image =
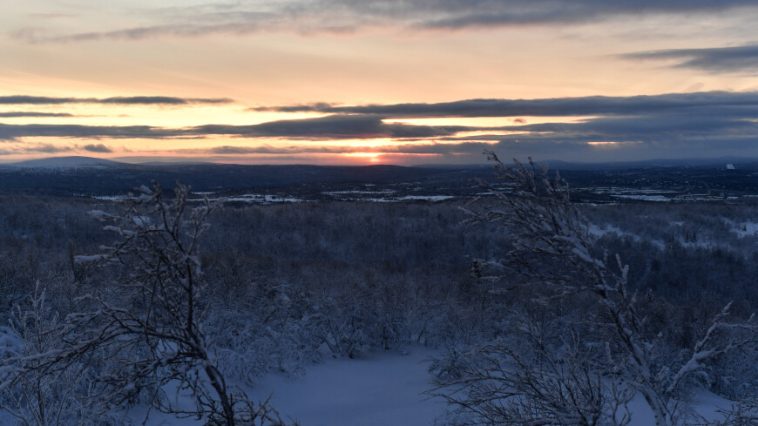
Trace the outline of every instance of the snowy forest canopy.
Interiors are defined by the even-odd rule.
[[[373,353],[421,345],[436,350],[429,395],[451,403],[444,420],[452,424],[628,424],[636,414],[627,408],[633,398],[643,398],[659,425],[706,423],[689,402],[696,390],[706,390],[735,403],[712,424],[755,424],[758,381],[752,313],[757,305],[758,206],[719,204],[650,204],[574,205],[565,182],[532,163],[509,168],[494,159],[509,190],[492,199],[423,203],[327,202],[262,206],[223,206],[187,200],[188,189],[142,188],[135,198],[116,203],[72,198],[4,196],[0,200],[0,270],[2,411],[21,424],[120,424],[119,410],[136,405],[210,424],[288,424],[291,420],[268,401],[251,399],[242,389],[255,386],[261,376],[274,372],[294,375],[329,358],[354,359]]]

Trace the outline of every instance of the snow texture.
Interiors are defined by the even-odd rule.
[[[360,359],[338,359],[311,366],[302,377],[289,377],[282,375],[269,375],[264,377],[248,393],[256,402],[271,397],[271,403],[285,420],[296,420],[303,426],[421,426],[434,425],[446,412],[445,401],[428,397],[424,393],[432,387],[431,376],[428,372],[430,361],[435,352],[420,348],[411,351],[407,354],[379,354]],[[149,424],[166,426],[199,425],[203,423],[190,419],[178,419],[152,411]],[[141,424],[147,411],[146,406],[132,408],[127,414],[128,423]]]
[[[380,354],[366,359],[346,360],[335,360],[314,366],[307,371],[304,377],[293,379],[280,376],[266,376],[251,393],[257,400],[272,395],[272,405],[285,417],[297,420],[304,426],[375,426],[394,425],[398,426],[433,425],[436,419],[445,413],[446,405],[442,400],[432,399],[422,393],[431,389],[431,376],[427,371],[433,351],[417,349],[407,355],[393,354]]]

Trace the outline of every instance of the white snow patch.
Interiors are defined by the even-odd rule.
[[[384,195],[393,194],[397,191],[394,190],[387,189],[383,190],[352,190],[330,191],[326,191],[322,194],[333,196],[358,195]]]
[[[576,189],[591,191],[600,194],[621,195],[619,194],[632,195],[648,195],[671,194],[676,194],[675,190],[654,189],[646,188],[639,188],[617,187],[610,186],[612,187],[586,187],[578,188]]]
[[[430,202],[440,202],[455,198],[455,196],[447,195],[409,195],[405,196],[395,197],[390,196],[386,197],[362,197],[340,198],[343,201],[356,201],[380,203],[415,202],[413,201]]]
[[[754,237],[758,232],[758,222],[743,222],[739,223],[731,222],[730,224],[732,227],[731,232],[735,233],[740,238]]]
[[[294,378],[276,374],[267,375],[260,379],[254,388],[248,390],[249,397],[257,402],[271,398],[270,402],[284,420],[297,420],[301,426],[423,426],[432,425],[447,412],[447,404],[441,399],[432,399],[422,393],[433,387],[428,369],[431,359],[437,353],[420,347],[406,355],[385,353],[354,360],[344,359],[332,360],[309,367],[303,376]],[[189,425],[203,425],[202,421],[194,419],[180,419],[151,410],[147,424],[168,426]],[[125,424],[134,425],[142,424],[148,411],[148,407],[141,405],[126,410],[121,416]]]
[[[96,255],[80,255],[74,256],[74,263],[78,265],[83,264],[96,262],[101,261],[107,259],[107,256],[102,254],[98,254]]]
[[[607,224],[601,227],[592,223],[588,228],[588,233],[592,236],[598,238],[608,235],[616,236],[621,238],[626,237],[630,238],[636,242],[646,241],[660,250],[665,250],[665,242],[659,239],[654,239],[644,238],[637,234],[622,230],[622,229],[614,225]]]
[[[420,201],[439,202],[455,198],[454,196],[444,195],[430,195],[428,196],[404,196],[397,199],[400,201]]]
[[[214,199],[209,199],[209,201],[236,202],[255,204],[264,204],[287,203],[296,203],[306,201],[295,197],[266,194],[242,194],[244,195],[225,197],[221,197]]]
[[[695,392],[687,407],[697,423],[693,424],[710,424],[707,422],[716,422],[723,421],[725,415],[721,412],[728,411],[734,402],[725,399],[706,390],[700,390]],[[641,395],[636,395],[629,403],[628,407],[632,417],[629,426],[647,426],[656,424],[653,412],[645,401]]]
[[[271,403],[283,417],[297,420],[304,426],[366,426],[403,425],[412,426],[432,425],[437,418],[444,415],[447,406],[442,399],[431,399],[423,393],[432,387],[431,376],[428,372],[429,358],[435,353],[422,349],[416,349],[408,355],[390,354],[379,354],[365,359],[329,361],[309,368],[304,377],[294,379],[276,375],[267,376],[261,380],[250,395],[258,400],[271,396]]]
[[[616,226],[607,224],[601,227],[592,223],[588,228],[588,233],[595,237],[601,237],[610,234],[617,235],[621,236],[627,234],[627,233]],[[635,235],[632,235],[638,239],[640,238]]]
[[[612,197],[620,199],[637,200],[641,201],[658,202],[670,202],[671,200],[670,198],[662,195],[643,195],[639,194],[631,195],[623,195],[613,194]]]
[[[109,201],[118,202],[136,199],[136,198],[131,196],[125,195],[106,195],[102,196],[93,196],[94,199],[102,201]]]

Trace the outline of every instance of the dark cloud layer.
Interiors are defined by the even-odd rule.
[[[540,99],[529,100],[521,99],[477,99],[438,103],[416,103],[345,106],[322,103],[253,108],[258,111],[297,112],[314,112],[340,114],[378,114],[395,118],[454,117],[508,117],[531,116],[570,116],[648,114],[658,112],[685,111],[697,108],[758,108],[758,92],[699,92],[701,93],[667,94],[650,96],[610,97],[596,96],[590,97]]]
[[[205,151],[206,153],[224,155],[239,155],[262,154],[285,155],[308,154],[341,154],[354,152],[356,150],[351,147],[334,147],[312,146],[294,146],[276,147],[267,145],[261,146],[218,146]]]
[[[661,60],[675,61],[675,67],[687,68],[717,73],[747,73],[754,74],[758,73],[758,44],[741,46],[688,49],[679,49],[661,50],[633,53],[622,56],[628,59]]]
[[[727,0],[719,1],[697,0],[575,0],[569,1],[537,0],[424,0],[407,2],[402,0],[389,0],[381,3],[394,4],[399,12],[422,14],[427,13],[432,17],[420,19],[420,26],[455,29],[469,27],[507,26],[535,24],[544,24],[585,22],[611,16],[622,16],[650,14],[687,14],[717,11],[740,7],[754,7],[755,3],[748,0]],[[361,0],[343,0],[344,3],[359,4]],[[370,5],[375,2],[365,2]]]
[[[24,154],[57,154],[75,151],[76,147],[72,146],[60,146],[49,144],[29,144],[22,147],[13,147],[9,148],[3,147],[0,151],[0,156]]]
[[[12,95],[10,96],[0,96],[0,105],[48,105],[71,104],[105,104],[128,105],[177,105],[200,104],[221,104],[233,102],[231,99],[223,98],[185,98],[162,96],[145,96],[123,97],[95,98],[61,97],[52,97],[17,95]]]
[[[452,135],[458,132],[476,128],[461,126],[425,126],[385,123],[379,116],[347,115],[334,115],[320,118],[296,120],[282,120],[253,125],[216,125],[212,124],[193,127],[172,129],[147,126],[99,126],[36,124],[22,125],[0,124],[0,140],[27,137],[110,138],[142,138],[153,139],[187,137],[203,137],[215,135],[226,135],[255,138],[262,137],[275,137],[318,140],[335,139],[404,138],[420,138]]]
[[[261,9],[253,2],[215,3],[192,7],[164,8],[162,14],[149,20],[160,22],[154,25],[144,25],[99,32],[83,32],[64,35],[43,35],[29,29],[19,30],[15,36],[34,42],[64,41],[72,42],[108,39],[133,40],[164,36],[194,36],[219,33],[242,34],[265,30],[346,32],[369,26],[387,26],[444,29],[457,29],[473,27],[489,27],[566,24],[590,22],[609,17],[657,14],[686,14],[716,12],[738,8],[757,7],[754,0],[573,0],[569,1],[549,0],[290,0],[281,0]]]
[[[283,120],[248,126],[205,125],[194,128],[190,132],[197,134],[227,134],[254,137],[279,137],[302,138],[335,139],[358,138],[397,138],[430,137],[451,135],[471,128],[462,126],[427,126],[385,123],[380,116],[368,115],[333,115],[320,118],[293,120]]]
[[[536,156],[540,158],[575,160],[657,158],[672,156],[706,156],[737,155],[758,156],[758,93],[705,92],[699,93],[625,97],[595,97],[525,100],[496,99],[463,101],[429,104],[401,104],[354,106],[339,106],[323,103],[272,108],[281,111],[304,111],[359,114],[380,114],[393,118],[454,117],[580,116],[591,117],[578,122],[559,122],[505,126],[495,129],[501,132],[474,136],[459,135],[443,136],[432,139],[441,143],[429,143],[429,139],[388,149],[391,153],[422,154],[436,154],[446,161],[474,161],[484,148],[496,149],[507,156]]]
[[[8,147],[3,147],[0,151],[0,156],[13,155],[44,154],[54,154],[67,153],[79,151],[83,151],[100,154],[105,153],[111,153],[115,151],[103,144],[89,144],[81,146],[76,144],[70,145],[58,145],[43,143],[41,144],[26,144]]]
[[[675,155],[692,156],[742,155],[758,157],[758,93],[705,92],[699,93],[625,97],[596,97],[526,100],[471,100],[434,104],[404,104],[357,106],[336,106],[325,104],[281,108],[336,113],[318,118],[276,121],[252,125],[234,125],[212,124],[181,128],[163,128],[147,126],[97,126],[52,124],[0,125],[0,140],[23,142],[23,138],[38,136],[86,139],[105,139],[134,138],[149,139],[233,137],[248,138],[276,138],[306,141],[389,138],[396,141],[395,145],[356,150],[397,154],[436,155],[449,161],[475,160],[484,148],[495,148],[507,155],[530,155],[548,159],[592,160],[604,155],[618,159],[657,158]],[[574,122],[553,122],[492,127],[429,125],[392,123],[393,119],[404,117],[431,117],[530,116],[582,116],[582,120]],[[352,146],[325,146],[314,143],[300,146],[222,146],[206,151],[215,155],[250,155],[255,154],[288,155],[320,153],[341,154],[356,151]],[[78,148],[94,152],[110,152],[107,146],[98,142]]]
[[[170,130],[146,126],[100,126],[78,125],[32,124],[24,125],[0,124],[0,140],[11,140],[26,137],[50,137],[73,138],[163,138],[180,136],[183,132],[179,130]]]
[[[89,152],[98,153],[109,153],[113,152],[113,150],[107,146],[103,144],[89,144],[82,146],[82,149]]]
[[[364,152],[400,154],[430,154],[451,155],[479,153],[493,145],[477,142],[463,142],[459,143],[406,144],[377,147],[360,148],[359,151]],[[341,154],[354,152],[358,149],[353,147],[315,146],[276,146],[264,145],[251,147],[239,146],[219,146],[203,151],[210,154],[231,155],[267,154],[276,155],[315,154]]]

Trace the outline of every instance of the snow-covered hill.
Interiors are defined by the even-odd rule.
[[[79,156],[66,156],[62,157],[53,157],[41,159],[29,160],[10,164],[10,166],[23,168],[46,169],[60,169],[83,168],[103,168],[123,166],[125,164],[119,162],[91,157]]]

